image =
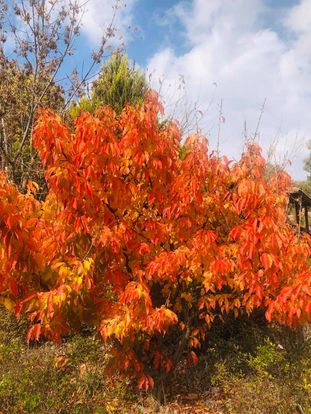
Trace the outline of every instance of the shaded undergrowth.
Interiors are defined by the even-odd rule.
[[[214,326],[208,337],[205,348],[202,352],[197,367],[189,366],[186,361],[181,361],[176,370],[156,392],[162,399],[161,405],[152,394],[140,394],[135,392],[130,381],[117,375],[109,376],[103,371],[109,359],[109,347],[105,345],[94,331],[88,329],[86,333],[67,338],[61,345],[43,341],[29,346],[24,341],[27,322],[17,321],[1,307],[0,314],[0,412],[4,414],[28,413],[35,414],[63,414],[156,413],[231,413],[274,414],[311,413],[311,355],[310,342],[300,329],[295,332],[279,326],[267,326],[262,319],[258,318],[234,320]]]

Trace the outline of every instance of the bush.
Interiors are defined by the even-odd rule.
[[[144,104],[134,107],[127,106],[118,116],[111,108],[105,107],[97,111],[95,116],[85,113],[77,118],[73,130],[64,125],[59,117],[50,111],[41,112],[34,133],[34,143],[45,167],[49,193],[45,201],[35,200],[36,185],[30,182],[27,195],[21,194],[0,174],[0,201],[1,269],[0,302],[17,314],[25,315],[32,323],[27,335],[28,341],[39,341],[41,336],[59,343],[64,337],[81,331],[85,325],[96,328],[105,341],[111,341],[116,366],[135,378],[139,387],[146,390],[154,385],[155,378],[160,386],[167,375],[186,355],[190,363],[196,364],[209,336],[210,329],[225,322],[228,332],[234,327],[233,319],[258,314],[260,318],[295,326],[311,320],[311,303],[310,236],[298,237],[287,221],[288,188],[291,180],[286,174],[278,172],[270,178],[265,175],[265,162],[258,147],[252,143],[235,164],[208,151],[206,139],[193,135],[187,138],[182,151],[180,131],[175,123],[159,123],[162,107],[153,93]]]

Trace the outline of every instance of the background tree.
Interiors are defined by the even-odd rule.
[[[80,31],[82,17],[85,10],[85,2],[78,0],[21,0],[14,2],[7,0],[0,0],[0,136],[0,164],[6,171],[10,179],[17,184],[20,189],[25,189],[25,184],[29,178],[43,182],[39,160],[31,142],[31,134],[37,108],[47,105],[63,113],[74,97],[80,96],[87,81],[93,73],[95,66],[99,64],[108,41],[114,35],[113,18],[104,35],[97,51],[93,53],[91,63],[82,78],[76,69],[70,77],[64,70],[64,66],[67,60],[74,52],[74,43]],[[115,14],[119,6],[116,0]],[[64,79],[59,86],[60,78]],[[6,43],[8,37],[11,42]]]
[[[30,138],[31,132],[27,127],[29,120],[30,113],[28,112],[30,103],[32,98],[33,74],[25,69],[19,69],[15,61],[7,61],[0,71],[0,149],[1,167],[16,184],[22,189],[24,189],[29,179],[33,180],[39,184],[42,193],[46,193],[46,188],[42,166],[36,151],[33,146]],[[56,111],[62,110],[65,100],[64,94],[62,88],[53,82],[46,91],[40,102],[41,107],[47,106],[52,108]],[[38,90],[45,86],[45,80],[41,78],[38,84]]]
[[[308,174],[307,178],[306,180],[297,182],[297,184],[302,190],[306,192],[311,196],[311,152],[308,157],[304,160],[304,169]],[[311,150],[311,141],[309,141],[308,145],[308,149]]]
[[[122,54],[120,51],[116,51],[108,61],[102,67],[97,80],[93,83],[89,97],[83,97],[76,106],[75,103],[71,109],[71,114],[76,117],[81,110],[94,113],[97,108],[102,105],[110,105],[118,116],[127,104],[136,105],[138,102],[142,103],[149,89],[144,73],[136,68],[134,64],[131,66],[127,56]]]

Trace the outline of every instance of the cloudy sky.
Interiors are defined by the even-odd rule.
[[[129,56],[137,65],[146,70],[155,89],[159,90],[169,113],[175,114],[188,129],[200,128],[208,138],[212,149],[216,149],[218,140],[220,152],[234,159],[238,157],[243,148],[244,136],[254,136],[266,153],[273,147],[274,160],[281,162],[290,157],[292,164],[287,168],[295,179],[304,179],[303,159],[308,153],[306,143],[311,137],[311,0],[128,0],[118,12],[116,23],[119,30],[116,42],[124,40]],[[103,27],[111,18],[113,0],[89,0],[85,17],[82,37],[83,51],[96,46]]]

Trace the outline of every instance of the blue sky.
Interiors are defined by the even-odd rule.
[[[119,36],[124,40],[129,57],[150,76],[152,86],[159,91],[168,114],[178,118],[186,132],[199,129],[209,140],[211,149],[216,149],[218,138],[221,153],[235,160],[242,153],[245,140],[244,135],[251,136],[255,134],[262,107],[265,101],[262,117],[256,138],[271,161],[283,164],[295,179],[303,179],[306,175],[303,169],[303,160],[308,154],[306,144],[311,137],[311,6],[311,0],[129,0],[123,1],[116,20],[118,35],[114,45],[120,44]],[[84,19],[84,26],[78,47],[78,59],[86,57],[87,52],[95,47],[103,27],[110,20],[112,0],[90,0],[87,6],[88,10]]]
[[[308,154],[306,143],[311,139],[311,0],[120,0],[121,6],[116,18],[117,36],[113,43],[114,48],[124,42],[130,59],[147,72],[153,87],[159,92],[168,114],[177,118],[185,132],[200,130],[209,139],[210,149],[215,149],[219,138],[220,153],[237,160],[243,149],[245,141],[244,135],[254,136],[263,104],[265,103],[256,139],[271,160],[285,165],[295,179],[303,179],[306,175],[303,169],[303,160]],[[68,70],[75,63],[87,62],[91,53],[96,47],[105,26],[111,21],[113,0],[89,0],[86,6],[87,10],[84,16],[82,33],[76,45],[76,54],[68,65]],[[291,164],[286,163],[287,158],[291,160]]]
[[[146,66],[150,58],[157,52],[166,47],[172,47],[176,50],[178,54],[186,51],[187,49],[183,35],[183,27],[180,21],[175,18],[169,19],[170,12],[179,2],[175,0],[149,0],[145,1],[138,1],[134,4],[133,11],[133,24],[140,29],[134,41],[128,43],[128,54],[142,66]],[[190,0],[184,2],[188,7],[192,4]]]
[[[186,131],[199,128],[208,138],[212,149],[216,148],[219,135],[221,152],[234,159],[239,157],[244,145],[244,126],[248,135],[255,134],[262,106],[265,101],[264,110],[256,139],[272,161],[283,164],[295,179],[304,179],[303,160],[308,153],[306,143],[311,137],[311,117],[309,113],[311,106],[311,0],[192,0],[180,1],[132,0],[127,12],[133,27],[139,27],[137,35],[125,34],[129,56],[150,74],[154,88],[160,91],[168,112],[179,118]]]
[[[139,30],[135,37],[128,42],[127,49],[130,56],[134,59],[142,66],[146,66],[150,58],[157,52],[166,47],[172,47],[178,55],[185,53],[189,50],[186,37],[183,29],[183,25],[179,18],[174,14],[174,8],[181,6],[190,13],[194,3],[192,0],[138,0],[133,3],[131,10],[132,21],[133,27]],[[266,10],[262,10],[257,21],[258,26],[263,29],[268,28],[272,28],[283,36],[289,36],[282,23],[280,16],[286,14],[289,8],[299,4],[299,0],[267,0],[261,3],[266,5]],[[230,3],[234,4],[234,0],[223,0],[222,4]],[[210,3],[215,0],[204,0]],[[252,0],[248,1],[252,4]]]

